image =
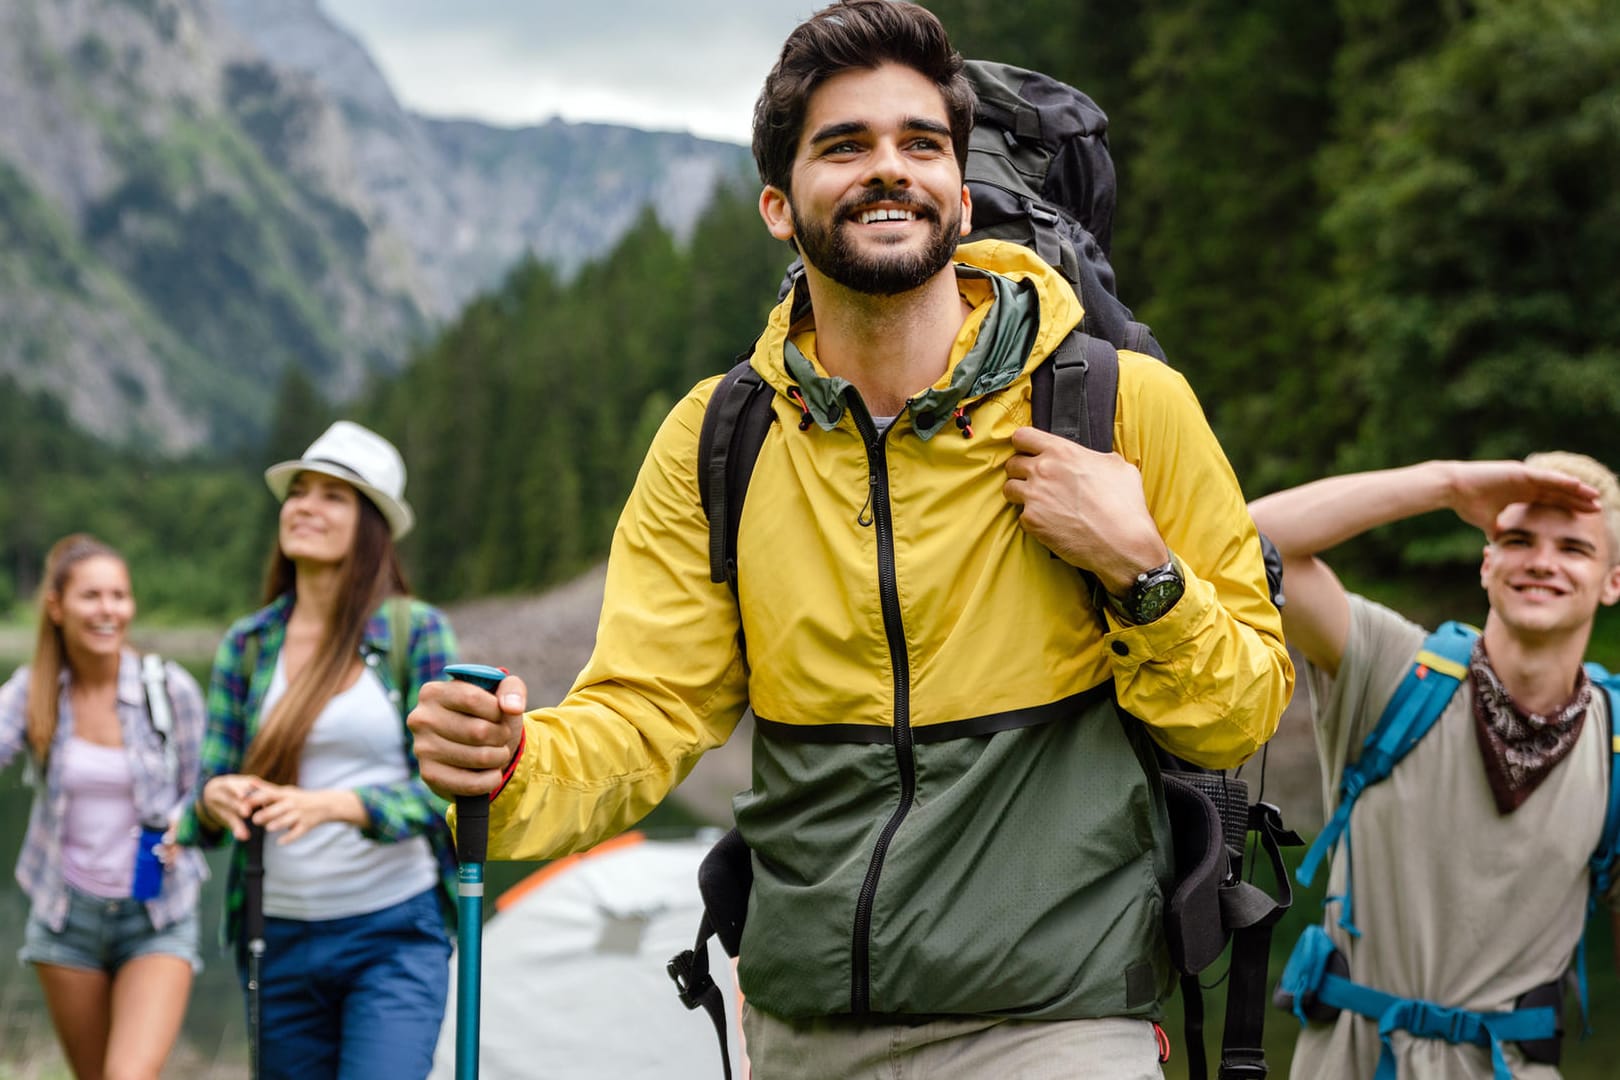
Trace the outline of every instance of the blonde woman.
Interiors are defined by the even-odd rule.
[[[233,624],[219,650],[211,679],[201,795],[182,826],[181,841],[237,840],[228,891],[227,924],[247,987],[247,966],[241,936],[245,844],[252,824],[263,828],[265,945],[257,996],[260,1064],[264,1077],[422,1077],[428,1073],[448,991],[449,909],[455,862],[442,802],[421,783],[404,719],[422,684],[438,678],[453,659],[454,636],[440,611],[410,598],[395,544],[414,520],[404,497],[405,467],[392,443],[362,426],[339,420],[311,445],[302,458],[268,468],[266,482],[282,503],[264,594],[267,606]]]
[[[193,794],[204,715],[201,691],[190,675],[171,662],[143,686],[141,658],[125,641],[136,607],[127,566],[117,551],[89,535],[77,534],[61,539],[47,555],[39,601],[38,637],[32,660],[0,687],[0,769],[26,750],[39,778],[15,877],[32,904],[20,959],[34,967],[66,1058],[78,1080],[156,1078],[178,1037],[194,975],[200,969],[196,907],[205,864],[197,851],[159,848],[163,862],[152,862],[154,841]]]

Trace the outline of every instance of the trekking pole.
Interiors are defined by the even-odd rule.
[[[264,828],[250,823],[250,835],[246,845],[246,865],[244,878],[243,933],[246,944],[247,970],[247,1012],[250,1073],[252,1080],[259,1080],[261,1073],[261,962],[266,948],[263,903],[263,887],[264,867],[263,858]]]
[[[482,924],[482,905],[484,890],[483,864],[487,854],[489,795],[456,796],[457,821],[456,846],[458,869],[456,1080],[476,1080],[479,1070],[480,976]],[[494,693],[507,673],[498,668],[474,664],[454,664],[445,669],[447,675]]]

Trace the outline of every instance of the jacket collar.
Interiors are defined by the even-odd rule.
[[[950,421],[953,411],[963,403],[1004,388],[1042,360],[1079,321],[1082,311],[1073,291],[1062,276],[1026,249],[1001,241],[984,241],[960,247],[955,267],[965,295],[980,297],[965,329],[978,322],[938,383],[913,396],[907,406],[914,429],[924,441],[932,437]],[[754,354],[753,365],[780,391],[796,385],[813,420],[826,431],[836,427],[844,415],[851,385],[846,379],[828,374],[814,356],[813,316],[802,283],[777,306]]]

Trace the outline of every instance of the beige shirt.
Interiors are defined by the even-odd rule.
[[[1472,720],[1471,690],[1465,680],[1431,731],[1382,782],[1365,789],[1350,818],[1348,851],[1342,840],[1335,852],[1326,894],[1342,895],[1353,854],[1353,916],[1363,936],[1355,940],[1339,926],[1340,904],[1328,904],[1324,926],[1348,961],[1352,980],[1390,993],[1478,1011],[1508,1010],[1528,990],[1556,979],[1569,967],[1584,927],[1589,886],[1587,863],[1599,841],[1610,779],[1607,696],[1599,692],[1575,748],[1514,813],[1504,816],[1495,809]],[[1342,770],[1357,754],[1425,639],[1427,631],[1386,608],[1352,594],[1350,631],[1337,678],[1307,667],[1327,812],[1334,809]],[[1375,1021],[1346,1012],[1333,1025],[1311,1024],[1299,1037],[1290,1075],[1297,1080],[1365,1080],[1374,1075],[1381,1049]],[[1488,1049],[1396,1034],[1393,1040],[1401,1080],[1487,1080],[1493,1075]],[[1557,1078],[1557,1069],[1525,1063],[1514,1044],[1506,1044],[1507,1060],[1516,1078]]]

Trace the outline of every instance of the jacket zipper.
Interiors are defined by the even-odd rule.
[[[894,554],[894,538],[886,468],[886,433],[879,433],[862,401],[851,391],[851,415],[866,446],[869,471],[869,490],[877,535],[880,600],[894,678],[893,747],[901,788],[898,804],[881,831],[874,846],[869,866],[858,896],[853,929],[851,1012],[865,1015],[870,1009],[870,946],[872,911],[887,849],[915,799],[915,763],[909,715],[909,665],[899,605]]]

